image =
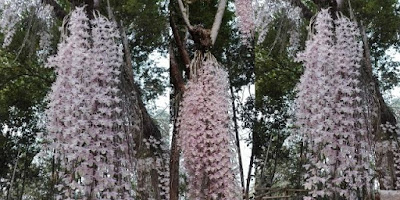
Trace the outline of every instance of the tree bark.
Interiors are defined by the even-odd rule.
[[[176,127],[176,123],[174,123],[174,127],[172,139],[171,144],[171,149],[170,168],[170,200],[178,200],[179,198],[179,156],[179,151],[177,143],[178,131]]]
[[[20,154],[20,150],[18,150],[17,157],[15,162],[13,171],[10,183],[10,186],[8,187],[6,199],[8,200],[10,197],[10,193],[12,190],[13,185],[15,177],[15,175],[19,159]]]
[[[185,89],[184,80],[180,69],[171,43],[169,48],[170,58],[170,77],[171,83],[174,89],[174,98],[170,100],[173,104],[172,106],[173,118],[174,116],[173,124],[173,128],[171,145],[170,168],[170,200],[179,200],[179,166],[180,151],[177,142],[177,140],[179,133],[176,120],[178,116],[179,112],[179,107],[182,96]],[[177,27],[171,13],[170,16],[170,25],[172,29],[173,37],[184,66],[185,66],[184,70],[188,79],[190,78],[190,58],[185,46],[180,37]]]
[[[182,1],[183,0],[178,0],[179,9],[180,9],[182,16],[182,17],[184,20],[185,24],[189,30],[192,30],[192,25],[190,23],[188,12],[187,8],[184,5]]]
[[[183,17],[185,24],[189,31],[192,36],[195,43],[195,44],[199,46],[197,48],[203,51],[214,45],[221,25],[227,2],[227,0],[220,0],[218,6],[217,10],[211,30],[209,29],[204,28],[200,25],[192,26],[189,19],[189,15],[187,13],[187,9],[183,4],[182,0],[178,0],[179,9],[180,9],[182,17]]]
[[[182,75],[178,67],[178,65],[176,61],[175,55],[173,51],[171,44],[169,49],[170,59],[170,72],[171,82],[174,87],[175,90],[182,92],[185,90],[185,87]]]
[[[171,72],[170,74],[171,78],[171,82],[174,88],[174,100],[172,100],[173,104],[172,109],[174,118],[173,123],[173,132],[171,144],[170,169],[170,200],[179,200],[179,160],[180,154],[177,142],[177,138],[179,133],[176,120],[179,114],[179,110],[180,100],[184,91],[184,84],[183,79],[179,71],[176,60],[175,55],[172,48],[172,45],[170,45],[170,68]]]
[[[188,79],[190,79],[190,71],[189,67],[190,63],[190,57],[180,36],[174,20],[172,16],[172,14],[171,13],[169,18],[170,20],[170,24],[173,34],[174,40],[178,48],[179,54],[180,54],[183,61],[183,63],[185,67],[185,72]],[[181,74],[176,74],[176,75],[181,77],[176,77],[177,81],[178,80],[183,76]],[[182,84],[179,82],[175,83],[178,84]],[[175,68],[178,68],[178,65],[176,64],[177,67]],[[183,79],[182,77],[182,81],[183,83]],[[175,63],[177,63],[176,61]]]
[[[362,79],[366,88],[366,98],[370,98],[370,103],[372,103],[372,107],[370,117],[370,132],[372,133],[373,141],[378,144],[381,144],[386,141],[390,143],[397,141],[397,134],[389,132],[384,132],[381,127],[382,124],[388,123],[392,125],[396,125],[397,123],[396,119],[393,113],[388,106],[384,100],[379,88],[379,81],[373,74],[370,50],[369,48],[368,41],[365,28],[362,22],[360,25],[360,30],[362,37],[364,45],[364,60],[362,73],[363,77]],[[379,180],[380,185],[381,189],[395,189],[397,180],[396,173],[396,169],[394,159],[395,159],[394,152],[398,149],[392,149],[391,147],[387,147],[384,152],[380,152],[376,151],[377,166],[380,170],[378,172]],[[390,178],[389,182],[389,188],[386,188],[384,183],[387,176],[391,177]],[[375,113],[376,115],[372,114]]]

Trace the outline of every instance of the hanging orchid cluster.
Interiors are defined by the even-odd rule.
[[[383,140],[376,142],[374,150],[375,150],[376,164],[376,169],[377,175],[379,179],[379,183],[381,183],[380,188],[386,190],[400,189],[400,155],[399,146],[400,132],[400,128],[391,124],[387,121],[385,124],[381,124],[380,127],[385,135],[389,135],[389,138],[387,140]],[[389,162],[394,162],[394,170],[387,167],[386,163],[391,163]]]
[[[363,113],[362,101],[359,80],[360,75],[359,71],[362,54],[362,44],[357,41],[359,34],[356,23],[352,22],[346,17],[338,15],[337,19],[333,20],[328,10],[324,9],[316,16],[314,28],[309,39],[306,43],[306,49],[298,55],[297,60],[303,62],[305,68],[298,87],[299,92],[296,101],[297,110],[296,114],[297,124],[308,148],[308,155],[309,163],[304,166],[308,172],[306,175],[305,188],[310,190],[311,199],[318,197],[327,197],[331,198],[341,196],[347,199],[355,199],[360,192],[369,190],[371,178],[368,170],[370,169],[369,163],[370,145]]]
[[[28,1],[22,0],[2,0],[0,3],[0,12],[1,10],[0,19],[0,30],[4,35],[3,47],[9,46],[15,33],[17,29],[17,25],[21,20],[22,18],[26,16],[25,12],[31,12],[30,17],[36,16],[39,20],[43,21],[48,29],[53,23],[51,16],[54,8],[48,5],[44,5],[41,0],[32,0]],[[46,33],[42,38],[42,34],[40,35],[41,39],[41,44],[45,45],[50,37],[48,32],[43,32]],[[41,46],[42,50],[49,46]]]
[[[239,23],[238,23],[243,43],[249,46],[251,41],[254,37],[254,25],[255,27],[254,20],[255,22],[254,15],[254,11],[252,3],[252,0],[236,0],[235,3],[236,11],[236,15],[239,19]]]
[[[48,97],[49,103],[46,113],[48,120],[48,139],[50,143],[47,148],[55,152],[55,159],[60,162],[61,168],[58,173],[60,182],[57,186],[61,193],[56,199],[74,199],[78,197],[85,199],[131,199],[130,163],[127,153],[128,146],[123,131],[121,130],[122,122],[119,117],[122,110],[116,105],[121,101],[118,95],[119,90],[117,86],[119,82],[120,67],[123,61],[121,47],[116,41],[119,36],[114,23],[110,22],[102,16],[95,16],[93,20],[89,20],[85,13],[83,8],[77,8],[70,16],[67,26],[69,34],[64,36],[64,41],[58,45],[58,54],[48,60],[47,66],[54,68],[57,74],[57,78]]]
[[[201,61],[200,67],[197,71],[196,75],[187,83],[186,88],[181,105],[181,109],[178,120],[180,133],[179,144],[183,151],[184,165],[187,171],[189,178],[189,195],[190,199],[220,199],[229,200],[240,199],[239,191],[235,179],[232,162],[232,138],[229,131],[230,118],[228,112],[229,112],[228,79],[228,75],[226,71],[222,69],[216,60],[210,53],[206,53],[205,57]]]
[[[255,20],[254,24],[257,35],[256,41],[258,44],[262,43],[265,39],[270,28],[271,24],[276,18],[276,14],[282,13],[287,16],[287,19],[291,20],[292,26],[293,29],[289,31],[290,37],[290,45],[297,49],[299,45],[299,31],[301,23],[301,8],[293,6],[291,2],[287,0],[268,0],[262,1],[254,0]]]

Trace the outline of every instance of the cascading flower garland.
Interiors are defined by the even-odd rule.
[[[230,119],[229,114],[230,108],[228,92],[229,87],[228,74],[218,63],[214,57],[208,52],[203,58],[198,51],[195,56],[200,56],[198,60],[200,64],[195,77],[191,77],[186,87],[181,104],[181,108],[178,119],[180,136],[179,143],[183,151],[184,165],[187,171],[189,178],[189,195],[190,199],[220,199],[229,200],[240,199],[239,190],[235,179],[232,162],[232,138],[229,131],[229,127]],[[196,63],[191,64],[196,66]]]
[[[133,199],[131,194],[130,165],[127,153],[128,146],[123,131],[121,130],[122,122],[119,118],[121,110],[118,106],[120,101],[118,87],[120,70],[123,60],[122,48],[116,41],[119,36],[115,25],[102,16],[95,16],[90,22],[82,7],[74,10],[70,16],[67,28],[69,33],[59,45],[57,55],[49,59],[47,66],[54,68],[58,76],[52,86],[52,90],[48,96],[49,104],[46,112],[48,120],[48,139],[50,143],[47,148],[55,151],[55,160],[60,162],[61,169],[58,173],[60,182],[57,188],[62,192],[56,199],[74,199],[78,197],[85,199]]]
[[[290,37],[290,43],[292,48],[296,49],[300,46],[299,42],[300,38],[299,30],[301,25],[301,8],[293,6],[291,2],[287,0],[265,0],[263,1],[253,0],[253,6],[255,11],[255,15],[254,28],[257,36],[255,40],[257,44],[261,44],[265,39],[271,27],[272,22],[276,19],[276,15],[281,14],[279,13],[286,15],[292,26],[289,31]],[[241,18],[243,18],[239,12],[237,15]],[[243,0],[236,0],[239,1],[245,1]]]
[[[28,1],[22,0],[1,0],[0,3],[0,30],[4,35],[3,48],[10,45],[15,34],[17,30],[17,24],[25,17],[24,13],[28,11],[33,11],[35,17],[44,22],[48,29],[51,27],[53,22],[50,16],[53,12],[53,7],[46,5],[40,0],[32,0]],[[47,34],[43,35],[43,34],[39,35],[41,40],[43,44],[48,42],[50,36],[48,32],[43,32]],[[49,46],[39,46],[43,49]]]
[[[241,31],[242,42],[247,45],[250,45],[251,40],[254,38],[254,30],[255,26],[254,22],[255,22],[254,14],[254,10],[252,4],[252,0],[235,0],[236,14],[239,18],[239,24],[238,22],[240,33]]]
[[[352,22],[347,18],[338,14],[337,19],[333,20],[328,10],[324,9],[316,16],[314,28],[316,32],[311,32],[304,51],[296,58],[304,63],[304,73],[300,80],[296,102],[297,109],[296,116],[298,126],[309,151],[307,155],[309,163],[304,166],[308,171],[306,175],[305,188],[311,190],[309,199],[320,197],[336,197],[341,196],[347,199],[355,199],[370,189],[371,177],[369,173],[370,165],[369,156],[371,152],[366,125],[363,115],[361,92],[359,80],[360,74],[359,70],[362,57],[362,44],[357,41],[359,34],[356,23]]]

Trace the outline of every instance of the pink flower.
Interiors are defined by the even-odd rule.
[[[228,74],[217,62],[211,54],[207,54],[198,72],[197,76],[192,78],[187,84],[187,89],[184,94],[178,119],[180,136],[179,143],[183,151],[184,163],[188,173],[189,179],[189,197],[193,199],[206,199],[207,196],[218,196],[218,199],[234,200],[239,198],[237,186],[235,182],[233,167],[230,160],[232,156],[230,149],[232,140],[229,130],[229,98],[228,93],[229,89]]]
[[[117,41],[117,31],[115,25],[102,16],[96,16],[91,22],[86,15],[83,8],[78,8],[72,12],[67,26],[69,33],[58,47],[58,53],[49,59],[47,65],[54,68],[57,74],[57,78],[48,97],[50,103],[46,112],[48,120],[48,139],[51,143],[47,148],[56,150],[56,160],[60,160],[60,165],[65,172],[62,178],[63,199],[72,198],[75,188],[83,192],[86,199],[91,193],[102,198],[112,197],[116,199],[131,199],[130,189],[121,189],[119,185],[130,181],[130,175],[124,172],[132,169],[129,163],[124,161],[127,156],[127,143],[124,136],[120,134],[118,118],[121,110],[118,106],[118,85],[113,80],[118,77],[119,69],[122,64],[122,50]],[[90,22],[92,27],[88,28]],[[88,43],[90,38],[92,44]]]
[[[344,188],[347,192],[339,194],[350,200],[356,193],[364,188],[369,188],[368,184],[371,179],[368,169],[364,167],[369,161],[369,151],[368,139],[365,133],[366,127],[364,120],[360,120],[364,115],[360,104],[362,100],[359,94],[360,92],[358,65],[362,57],[362,47],[357,40],[359,34],[356,24],[341,15],[334,21],[327,10],[322,10],[316,17],[314,28],[315,32],[310,32],[310,38],[306,43],[306,49],[298,55],[297,59],[305,65],[304,73],[297,87],[299,91],[296,101],[297,110],[296,115],[299,130],[308,146],[309,152],[308,156],[310,163],[306,165],[309,175],[304,185],[312,190],[309,195],[330,197]],[[347,188],[343,187],[345,181]]]

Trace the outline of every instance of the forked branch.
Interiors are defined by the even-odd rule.
[[[217,12],[215,16],[211,31],[210,31],[209,35],[211,40],[211,45],[214,45],[219,31],[226,6],[227,2],[227,0],[220,0],[218,6]],[[183,18],[186,25],[191,33],[198,33],[199,31],[199,27],[195,28],[190,24],[189,17],[187,13],[187,7],[186,9],[182,1],[183,0],[178,0],[178,4]],[[202,29],[200,33],[205,33]],[[202,35],[202,39],[205,39],[204,35],[203,37]]]
[[[213,24],[211,31],[211,39],[212,45],[214,45],[220,28],[222,21],[222,20],[224,13],[227,2],[227,0],[220,0],[219,3],[218,8]]]
[[[192,25],[190,24],[189,17],[187,13],[187,7],[186,9],[182,1],[183,0],[178,0],[178,3],[180,10],[182,14],[182,16],[186,25],[191,32],[192,28]]]

